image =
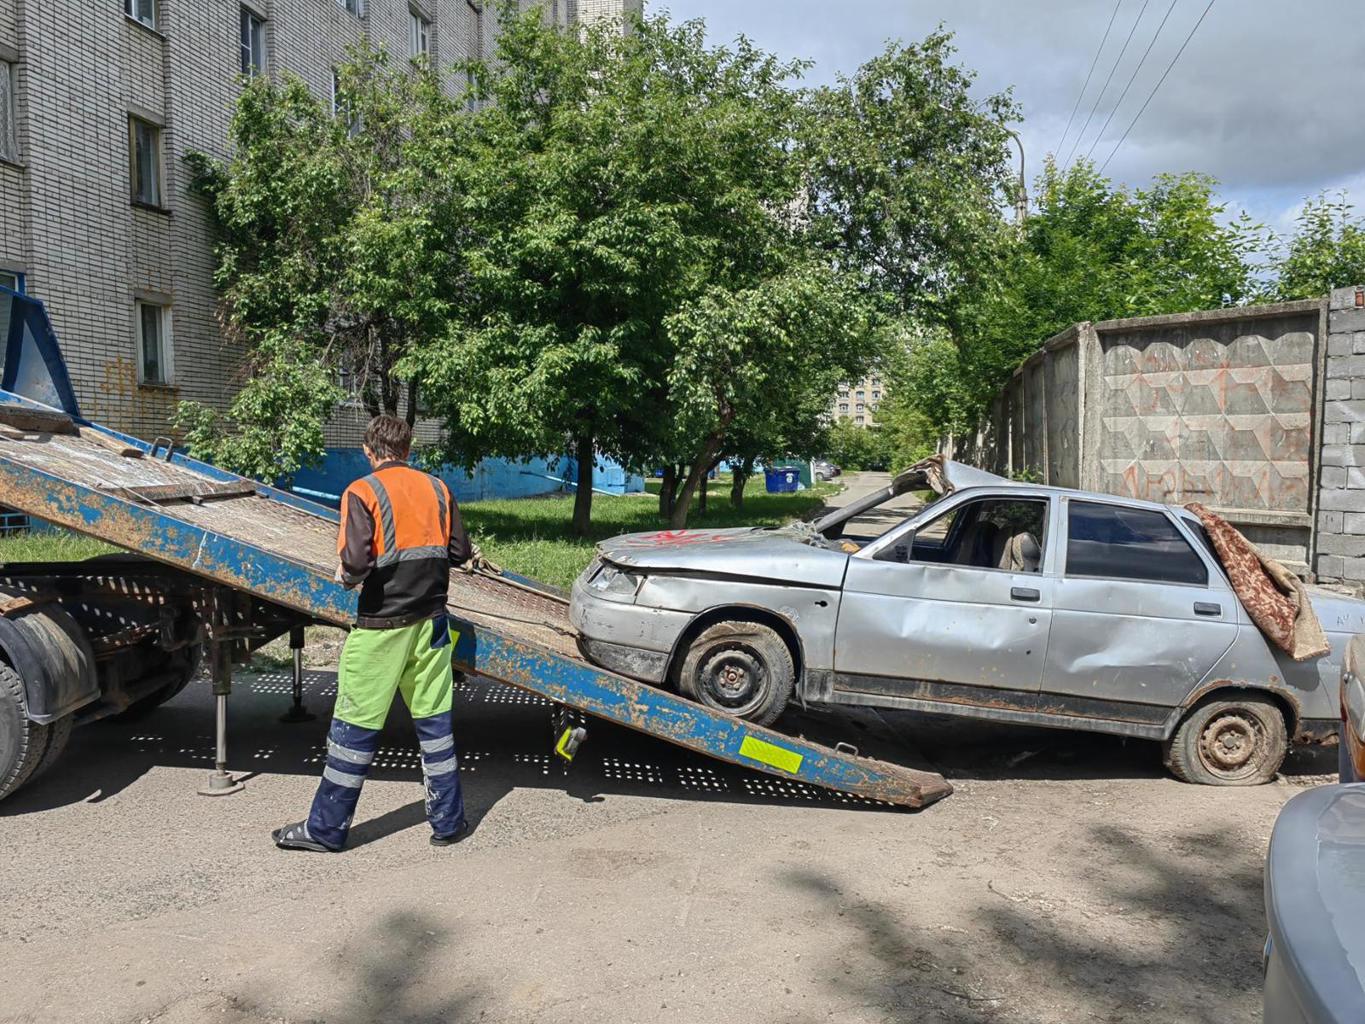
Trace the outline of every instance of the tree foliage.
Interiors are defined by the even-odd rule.
[[[1283,250],[1274,264],[1276,278],[1270,294],[1281,301],[1321,297],[1336,288],[1353,286],[1365,282],[1365,219],[1352,216],[1353,206],[1344,193],[1334,196],[1323,194],[1306,201],[1297,219],[1297,231],[1285,242]]]
[[[191,158],[199,190],[207,199],[218,228],[216,279],[225,327],[246,346],[244,377],[225,417],[198,403],[182,403],[178,423],[196,453],[252,475],[269,478],[290,473],[323,452],[323,425],[339,401],[354,397],[370,411],[416,416],[420,376],[404,358],[442,331],[453,310],[462,308],[464,276],[458,256],[468,220],[460,211],[450,155],[459,145],[459,106],[442,92],[433,72],[419,64],[393,65],[384,53],[358,49],[338,71],[337,116],[294,76],[276,83],[261,75],[245,84],[230,129],[233,157],[223,166],[199,154]]]

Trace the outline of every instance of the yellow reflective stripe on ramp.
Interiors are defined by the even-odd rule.
[[[742,740],[739,752],[742,756],[769,766],[794,774],[799,771],[803,760],[803,755],[752,736],[747,736]]]

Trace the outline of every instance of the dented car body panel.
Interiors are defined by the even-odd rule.
[[[590,659],[611,644],[645,653],[637,672],[628,672],[620,652],[606,665],[665,686],[692,638],[705,625],[728,618],[764,621],[788,639],[798,671],[796,694],[804,702],[898,707],[1158,739],[1169,739],[1187,709],[1214,692],[1231,689],[1267,690],[1281,704],[1298,740],[1324,739],[1336,728],[1341,655],[1352,634],[1365,631],[1365,602],[1314,588],[1308,591],[1333,648],[1327,656],[1298,664],[1268,642],[1250,620],[1192,513],[1155,503],[1015,482],[941,460],[929,472],[903,472],[886,488],[810,525],[777,529],[674,531],[630,535],[605,542],[572,591],[571,617]],[[853,519],[898,495],[924,488],[941,496],[871,540],[844,537]]]

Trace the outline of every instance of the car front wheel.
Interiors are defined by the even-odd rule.
[[[1288,749],[1288,733],[1281,709],[1271,699],[1250,694],[1241,696],[1209,700],[1190,711],[1165,746],[1165,763],[1172,773],[1182,781],[1206,785],[1237,786],[1257,785],[1270,781],[1280,768]]]
[[[679,669],[678,686],[684,695],[706,706],[761,725],[769,725],[779,717],[789,701],[794,683],[795,669],[791,651],[781,637],[771,628],[757,623],[741,621],[725,621],[708,626],[691,643]]]

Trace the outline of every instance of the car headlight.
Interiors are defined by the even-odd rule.
[[[633,596],[638,590],[642,577],[631,574],[605,562],[598,571],[589,581],[587,585],[589,590],[624,596]]]

